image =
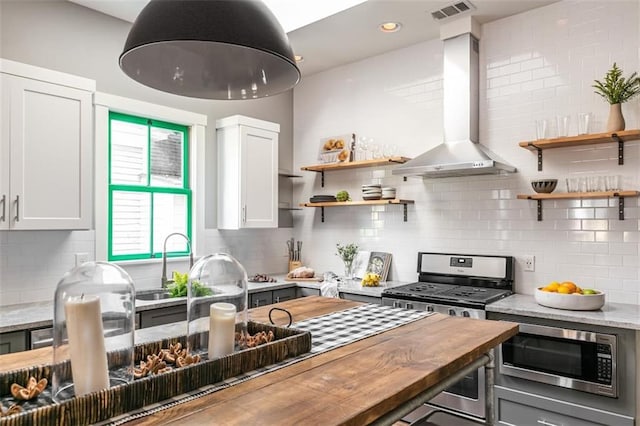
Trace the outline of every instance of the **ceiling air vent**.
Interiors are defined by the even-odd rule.
[[[435,10],[431,12],[431,16],[436,20],[439,21],[459,15],[463,13],[471,11],[475,9],[475,8],[470,2],[466,0],[457,1],[441,8]]]

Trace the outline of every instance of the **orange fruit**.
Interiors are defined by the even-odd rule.
[[[577,288],[576,284],[570,281],[566,281],[561,283],[561,287],[566,287],[570,289],[570,293],[571,293],[575,292]]]
[[[562,285],[558,288],[557,292],[561,294],[571,294],[572,292],[572,290],[567,286],[562,286]]]

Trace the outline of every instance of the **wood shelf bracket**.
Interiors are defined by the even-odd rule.
[[[324,223],[325,221],[325,208],[323,207],[321,207],[321,222]]]

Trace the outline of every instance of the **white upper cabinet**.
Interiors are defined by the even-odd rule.
[[[7,60],[0,60],[0,97],[1,105],[0,136],[0,229],[31,230],[60,229],[89,229],[92,225],[92,125],[92,96],[95,89],[95,81]]]
[[[276,228],[278,224],[278,144],[279,124],[237,115],[218,120],[216,124],[218,159],[218,229],[259,228]]]

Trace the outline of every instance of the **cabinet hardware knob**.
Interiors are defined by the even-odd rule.
[[[16,206],[16,211],[15,222],[19,222],[19,215],[20,217],[19,210],[19,195],[16,196],[16,202],[15,200]]]
[[[2,214],[0,217],[0,221],[4,222],[6,219],[5,220],[6,202],[6,195],[3,194],[2,198],[0,201],[2,204]]]

